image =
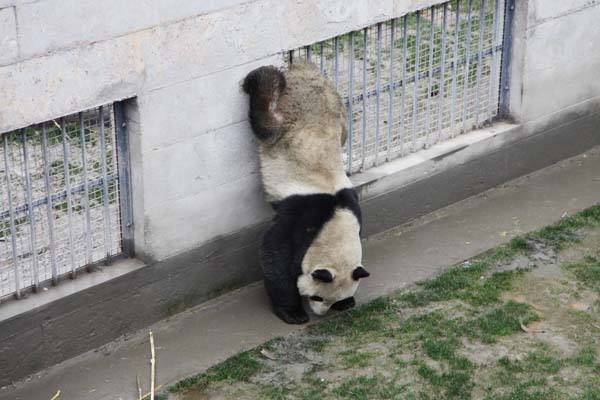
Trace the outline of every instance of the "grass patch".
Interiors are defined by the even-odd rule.
[[[572,296],[567,302],[554,302],[554,297],[524,295],[537,288],[517,284],[529,270],[511,268],[515,265],[533,261],[539,252],[561,249],[590,232],[582,229],[600,227],[600,204],[536,232],[514,238],[506,244],[450,269],[436,277],[420,284],[416,290],[378,299],[309,327],[295,338],[278,339],[233,357],[199,375],[180,382],[170,390],[178,393],[194,387],[193,397],[210,385],[219,398],[233,398],[248,395],[271,400],[288,399],[314,400],[337,399],[470,399],[474,397],[495,400],[600,400],[600,366],[597,349],[589,332],[567,337],[580,347],[575,354],[566,356],[556,345],[544,344],[531,332],[522,332],[522,326],[545,317],[549,326],[554,323],[553,316],[564,315],[570,325],[589,326],[600,322],[594,313],[565,308],[571,298],[576,299],[574,282],[600,293],[600,264],[597,251],[590,252],[595,255],[561,267],[567,272],[564,285],[553,295]],[[503,302],[503,293],[514,291],[515,298],[535,298],[537,313],[529,304],[511,300]],[[268,360],[259,354],[262,347],[274,354]],[[243,382],[232,394],[226,391],[236,382]],[[500,348],[509,356],[500,358],[494,354]],[[386,347],[386,351],[379,352],[371,343]],[[532,273],[526,282],[540,278]],[[481,349],[482,355],[473,354],[474,349]],[[552,308],[561,308],[560,312],[552,314]],[[227,392],[224,397],[218,391]]]
[[[282,386],[270,385],[262,385],[260,389],[260,394],[262,399],[275,400],[283,400],[287,399],[289,394],[290,390]]]
[[[460,371],[452,371],[441,373],[438,372],[424,364],[421,364],[418,369],[418,375],[430,383],[436,396],[433,398],[440,398],[440,397],[448,399],[463,399],[470,398],[471,391],[474,385],[471,373]]]
[[[525,269],[518,269],[509,271],[495,272],[490,275],[486,276],[494,264],[490,261],[497,256],[493,254],[491,258],[481,260],[465,266],[454,267],[435,278],[422,284],[420,290],[403,294],[399,298],[405,304],[413,307],[424,306],[433,302],[452,300],[461,300],[476,306],[490,305],[499,301],[501,293],[511,288],[514,281],[525,273]]]
[[[399,396],[404,393],[404,387],[399,385],[394,384],[381,375],[376,375],[371,377],[362,376],[345,380],[342,384],[332,390],[332,392],[337,398],[361,400],[395,399]]]
[[[584,346],[575,357],[561,357],[559,353],[546,344],[539,344],[522,359],[511,359],[507,357],[503,357],[498,360],[500,370],[497,374],[496,392],[485,399],[564,399],[574,400],[592,399],[599,394],[600,376],[594,373],[597,354],[595,348],[590,346]],[[564,368],[578,366],[579,377],[565,380],[560,376]],[[583,390],[573,390],[572,384],[578,385]],[[580,395],[568,395],[579,391]]]
[[[469,334],[473,337],[478,338],[487,343],[493,343],[496,337],[510,335],[520,331],[521,324],[526,325],[531,322],[541,319],[533,310],[530,305],[513,301],[508,301],[501,306],[494,308],[472,321],[468,326]]]
[[[376,355],[371,353],[365,352],[358,352],[354,350],[349,350],[339,353],[338,356],[340,357],[342,364],[345,368],[362,368],[367,367],[372,359],[376,357]]]
[[[576,232],[581,229],[600,225],[600,204],[598,204],[571,216],[562,219],[558,222],[552,225],[543,228],[529,235],[529,237],[537,238],[542,240],[548,245],[556,250],[560,250],[570,243],[577,242],[579,238]]]
[[[168,390],[173,393],[184,392],[192,388],[205,388],[212,382],[217,382],[221,381],[234,382],[239,381],[244,382],[248,382],[251,377],[264,369],[264,365],[257,359],[258,355],[258,349],[252,349],[238,354],[208,369],[205,373],[190,377],[180,381]]]
[[[389,298],[380,298],[368,303],[357,307],[321,323],[310,327],[309,332],[313,334],[329,336],[339,336],[351,339],[359,338],[365,334],[371,332],[379,332],[386,329],[390,320],[394,319],[399,308],[391,302]]]
[[[582,366],[594,367],[597,361],[598,353],[596,348],[592,346],[584,346],[572,360],[572,364]]]
[[[563,266],[565,270],[573,274],[577,280],[583,284],[583,285],[600,293],[600,259],[592,256],[587,256],[578,262],[574,262]]]
[[[313,336],[309,336],[306,341],[305,344],[306,349],[308,349],[318,353],[322,353],[330,343],[331,339],[327,337],[322,336],[320,337]]]

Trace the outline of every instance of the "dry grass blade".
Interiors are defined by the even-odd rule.
[[[261,352],[261,355],[268,359],[272,360],[276,360],[277,358],[275,354],[265,349],[261,349],[260,354]]]
[[[151,384],[150,393],[150,400],[154,400],[155,386],[155,366],[156,362],[155,357],[155,350],[153,334],[150,330],[149,335],[150,339],[151,357],[150,361],[151,369],[151,375],[150,386]]]
[[[61,392],[59,389],[56,393],[50,400],[59,400],[60,398]]]
[[[145,394],[139,399],[142,400],[150,399],[151,393],[149,392]],[[162,388],[163,385],[159,385],[154,388],[155,392],[156,391]]]
[[[140,383],[139,376],[140,375],[136,374],[136,382],[137,386],[138,400],[142,400],[142,391]]]
[[[520,321],[519,320],[519,324],[522,331],[528,333],[545,333],[546,331],[544,329],[532,328],[526,326]]]

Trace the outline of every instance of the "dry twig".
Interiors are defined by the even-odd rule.
[[[136,376],[137,390],[138,396],[138,400],[142,400],[142,389],[140,383],[139,376],[137,373]]]
[[[150,400],[154,400],[155,384],[155,362],[156,364],[155,355],[155,351],[153,334],[150,330],[149,335],[150,339],[151,355],[150,363],[151,367],[151,377],[150,386],[151,384],[150,393]]]

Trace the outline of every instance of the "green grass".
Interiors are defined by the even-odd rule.
[[[475,319],[468,325],[468,329],[471,336],[479,339],[486,343],[493,343],[497,337],[507,336],[515,333],[521,331],[521,324],[526,325],[531,322],[539,320],[540,317],[534,312],[530,305],[513,301],[508,301],[502,305],[494,308]]]
[[[298,338],[278,339],[232,357],[201,374],[180,382],[169,390],[182,393],[191,388],[201,391],[211,385],[223,388],[237,382],[242,390],[257,394],[258,398],[275,400],[292,398],[305,400],[344,399],[471,399],[475,386],[481,389],[485,399],[518,400],[547,399],[600,400],[600,366],[596,347],[589,338],[578,342],[578,352],[568,356],[560,353],[550,345],[538,341],[522,342],[523,349],[517,347],[517,356],[499,357],[489,363],[485,385],[480,382],[481,367],[469,356],[466,342],[484,346],[505,345],[506,340],[521,340],[530,336],[521,328],[544,317],[528,304],[511,300],[505,301],[503,294],[512,290],[523,290],[522,285],[516,285],[528,271],[523,269],[497,271],[497,267],[505,267],[518,257],[527,257],[543,248],[561,249],[578,240],[585,232],[581,229],[600,226],[600,204],[538,231],[514,238],[506,244],[450,269],[436,277],[420,284],[415,290],[381,298],[334,316],[305,330]],[[597,256],[589,256],[563,266],[571,278],[587,288],[598,290],[600,283],[600,269]],[[277,364],[312,363],[301,380],[287,383],[257,383],[252,378],[257,375],[281,374]],[[568,311],[572,322],[584,324],[595,323],[596,317],[584,311]],[[560,375],[568,369],[575,369],[579,374],[574,384]],[[379,352],[368,346],[371,342],[386,346],[388,353]],[[289,355],[299,351],[309,355],[307,360],[299,361]],[[263,347],[277,356],[269,361],[259,353]],[[331,370],[341,373],[340,377],[327,380]],[[374,360],[384,358],[384,364]]]
[[[420,377],[424,379],[431,384],[433,390],[436,395],[434,398],[439,398],[439,396],[449,399],[461,399],[470,398],[471,391],[474,385],[470,371],[459,371],[455,370],[441,373],[436,371],[424,364],[421,364],[417,370]]]
[[[263,364],[258,359],[258,349],[252,350],[240,353],[208,369],[206,372],[180,381],[168,390],[173,393],[184,392],[191,388],[206,387],[209,383],[222,381],[233,382],[239,381],[242,382],[248,382],[251,377],[264,369]]]
[[[424,306],[433,302],[452,300],[462,300],[473,305],[479,306],[492,304],[499,301],[501,293],[511,288],[514,281],[525,273],[525,269],[518,269],[510,271],[497,272],[487,275],[490,270],[496,263],[491,260],[499,256],[495,254],[490,257],[481,260],[477,260],[469,265],[454,267],[435,278],[422,284],[420,290],[406,293],[400,296],[400,300],[406,305],[414,307]],[[506,258],[506,250],[504,247],[499,253]]]
[[[342,365],[346,368],[362,368],[367,367],[372,359],[376,357],[376,354],[365,352],[360,352],[353,350],[348,350],[340,353],[338,355],[340,358]]]
[[[565,270],[573,274],[577,280],[583,284],[583,285],[600,293],[600,259],[592,256],[587,256],[578,262],[573,262],[563,266]]]
[[[572,360],[572,364],[576,365],[592,367],[596,366],[597,359],[598,357],[598,353],[596,348],[592,346],[584,346]]]
[[[278,386],[269,384],[260,386],[260,398],[272,400],[285,400],[289,394],[290,390],[282,386]]]
[[[591,207],[576,214],[562,219],[555,224],[546,227],[534,232],[529,236],[532,238],[537,238],[542,240],[548,245],[557,250],[561,250],[566,245],[570,243],[577,242],[579,238],[577,231],[583,228],[591,227],[600,225],[600,204]]]
[[[389,298],[380,298],[368,303],[357,307],[321,323],[310,327],[309,332],[318,335],[328,335],[341,336],[350,339],[358,339],[366,333],[385,330],[390,319],[393,319],[398,309],[398,307],[391,302]]]
[[[346,380],[340,385],[332,390],[332,393],[339,398],[345,399],[364,400],[395,399],[404,392],[404,388],[399,385],[395,385],[382,375],[377,375],[370,377],[364,376],[360,376],[356,378],[350,378]]]
[[[578,400],[591,399],[599,395],[600,376],[593,370],[598,367],[596,349],[591,346],[585,346],[573,357],[566,357],[562,356],[548,344],[538,344],[533,350],[520,359],[512,359],[506,356],[499,359],[498,364],[497,380],[494,395],[489,395],[486,399],[572,399]],[[570,378],[572,382],[577,383],[584,388],[580,396],[572,396],[568,395],[574,392],[570,386],[572,384],[560,377],[561,371],[572,366],[578,367],[580,378]],[[552,387],[551,382],[563,384],[567,387]]]

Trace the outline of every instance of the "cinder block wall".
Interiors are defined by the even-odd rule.
[[[197,1],[155,0],[0,0],[0,131],[7,131],[124,98],[135,98],[129,113],[131,137],[135,239],[137,255],[149,260],[161,260],[267,219],[270,212],[262,199],[257,168],[256,148],[246,120],[246,100],[240,89],[240,82],[247,72],[260,65],[281,63],[280,52],[405,14],[442,1],[430,0],[213,0]],[[594,100],[600,96],[600,53],[594,45],[600,42],[600,3],[588,0],[517,0],[511,73],[511,113],[518,122],[546,124],[560,111],[598,108]]]
[[[600,96],[600,51],[598,45],[600,41],[600,2],[593,0],[516,0],[516,4],[512,64],[511,113],[517,120],[525,123],[539,120],[550,119],[552,115],[570,108],[578,109],[589,108],[582,103],[591,103]]]

